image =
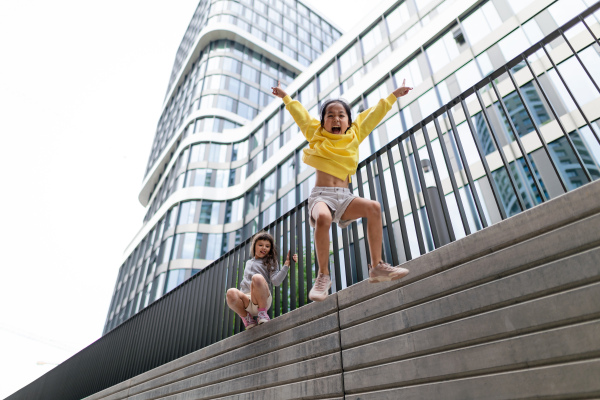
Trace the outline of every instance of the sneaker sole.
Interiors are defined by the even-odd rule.
[[[258,324],[251,324],[253,325],[249,325],[245,327],[245,330],[248,330],[256,326]]]
[[[393,277],[389,276],[375,277],[369,277],[369,282],[372,283],[384,282],[398,280],[408,275],[409,271],[407,271],[407,272],[397,276]]]
[[[269,321],[271,320],[263,319],[259,319],[258,321],[258,325],[260,325]]]

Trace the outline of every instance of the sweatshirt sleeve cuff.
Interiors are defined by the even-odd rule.
[[[387,98],[386,100],[392,104],[396,102],[397,98],[392,92]]]
[[[282,99],[283,101],[283,102],[286,106],[291,102],[293,101],[289,95],[287,95]]]

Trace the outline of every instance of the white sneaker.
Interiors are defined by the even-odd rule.
[[[309,299],[313,301],[322,301],[326,299],[328,295],[328,292],[332,284],[330,276],[325,274],[319,273],[314,283],[314,285],[311,289],[309,295]]]

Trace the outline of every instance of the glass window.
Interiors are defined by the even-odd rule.
[[[343,54],[339,56],[339,60],[341,72],[343,74],[348,71],[354,66],[356,65],[360,58],[360,50],[357,43],[355,43],[347,50]]]
[[[276,181],[277,173],[275,169],[268,177],[263,180],[263,196],[262,200],[263,202],[268,199],[276,193]]]
[[[259,73],[256,69],[249,66],[243,63],[242,68],[242,77],[246,80],[250,82],[258,82],[259,74]]]
[[[197,233],[194,250],[194,259],[197,259],[201,258],[202,243],[203,241],[204,234],[202,233]]]
[[[405,78],[407,83],[411,87],[415,87],[419,85],[423,81],[420,68],[416,57],[394,74],[396,85],[400,86]]]
[[[327,88],[336,81],[336,66],[335,62],[331,64],[324,71],[319,74],[319,79],[320,89],[321,91]]]
[[[179,225],[195,223],[196,207],[197,201],[188,201],[181,203],[181,210],[178,223]]]
[[[452,60],[458,56],[460,52],[457,44],[453,36],[453,32],[451,30],[425,50],[430,62],[431,67],[434,73],[438,71]]]
[[[382,25],[380,21],[378,24],[373,27],[370,31],[361,38],[362,45],[365,54],[369,53],[382,43],[383,39],[382,30]]]
[[[502,24],[502,21],[492,1],[489,1],[464,20],[462,21],[462,25],[471,45],[478,43],[482,39]]]
[[[208,234],[207,246],[206,251],[206,259],[210,260],[214,260],[218,258],[221,254],[222,245],[223,239],[223,233],[217,234]]]
[[[227,201],[225,216],[225,223],[229,223],[239,221],[243,219],[243,197],[235,200],[231,200]]]
[[[294,169],[295,165],[294,161],[294,157],[292,156],[285,161],[281,166],[281,182],[280,187],[286,186],[289,182],[293,182],[295,178],[295,171]]]
[[[247,212],[249,213],[255,209],[258,205],[258,185],[256,185],[248,192],[246,196],[248,208]]]
[[[232,161],[235,161],[242,158],[247,157],[248,153],[248,140],[244,141],[233,144],[232,149],[232,158],[231,156]]]
[[[313,80],[306,86],[300,91],[300,101],[307,104],[313,101],[316,97],[317,96],[316,91],[316,82],[317,81]]]
[[[534,0],[507,0],[510,5],[515,13],[519,12],[532,2]]]
[[[282,215],[288,211],[293,208],[296,204],[295,193],[295,188],[292,188],[291,190],[280,199],[281,211]]]
[[[387,22],[390,33],[394,33],[400,29],[404,28],[403,24],[410,19],[407,3],[408,2],[404,1],[389,14],[386,17]]]
[[[196,237],[196,232],[189,232],[175,235],[172,259],[192,259],[194,252]]]
[[[165,289],[165,294],[169,292],[179,285],[184,281],[185,277],[185,269],[175,269],[177,270],[172,270],[168,271],[167,279]]]
[[[166,230],[175,226],[176,221],[178,212],[178,205],[176,205],[170,209],[167,215],[166,220],[165,230]]]
[[[498,45],[506,61],[508,61],[512,59],[527,48],[529,47],[529,42],[522,29],[518,28],[499,42]]]
[[[223,144],[211,143],[210,145],[209,160],[211,162],[226,162],[227,152],[227,145]]]
[[[474,61],[470,61],[458,70],[455,74],[457,80],[461,91],[464,91],[471,87],[480,80],[482,79],[481,75],[477,66]]]
[[[440,107],[439,101],[438,100],[434,89],[431,89],[417,99],[417,101],[421,112],[421,117],[424,118],[428,116],[435,111]]]
[[[172,235],[162,242],[158,256],[157,262],[157,266],[164,263],[168,261],[171,253],[171,250],[173,239]]]

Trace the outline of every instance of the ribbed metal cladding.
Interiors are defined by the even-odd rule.
[[[450,241],[490,225],[492,211],[503,219],[509,216],[504,208],[494,173],[502,169],[508,172],[510,182],[505,186],[518,198],[517,186],[509,171],[510,161],[504,153],[488,114],[493,106],[508,114],[507,105],[495,80],[503,78],[504,93],[508,84],[522,102],[524,97],[512,67],[520,65],[522,71],[531,72],[529,80],[544,99],[564,138],[589,182],[593,177],[560,118],[560,113],[551,105],[542,81],[526,58],[541,49],[556,71],[556,63],[544,46],[559,37],[575,51],[564,32],[576,25],[583,26],[583,19],[600,8],[597,3],[406,131],[397,133],[397,137],[360,163],[351,189],[363,197],[368,187],[368,198],[380,202],[385,231],[383,250],[395,262],[401,263],[431,250],[426,243],[433,242],[433,248],[440,246],[443,234],[449,235]],[[72,357],[8,398],[12,400],[51,399],[80,399],[238,333],[242,328],[240,318],[227,307],[225,301],[227,289],[240,287],[244,266],[250,255],[250,237],[216,261]],[[291,261],[290,272],[284,283],[274,290],[273,316],[281,315],[305,304],[317,270],[314,243],[309,225],[308,201],[303,201],[262,229],[274,234],[283,264],[288,252],[298,253],[298,262]],[[332,226],[333,265],[329,267],[335,278],[335,291],[366,279],[364,261],[370,262],[365,219],[339,231],[336,225]],[[468,110],[468,102],[479,106],[497,155],[499,167],[493,167],[482,147],[477,129],[469,117],[464,121],[464,111]],[[550,171],[563,190],[567,188],[542,133],[543,127],[531,118],[535,135],[541,140],[541,153],[551,165]],[[469,163],[456,121],[467,123],[465,132],[475,144],[482,165],[478,172]],[[431,162],[436,190],[429,192],[417,149],[419,141],[424,141],[421,147]],[[523,163],[534,172],[533,157],[519,137],[514,124],[508,119],[514,146],[520,150]],[[557,69],[558,77],[564,84],[578,112],[599,144],[598,133]],[[538,204],[551,198],[544,190],[544,177],[533,176],[531,188],[539,195]],[[475,183],[477,179],[488,182],[491,199],[485,202]],[[430,193],[440,198],[440,208],[436,211]],[[584,31],[590,33],[592,46],[599,41],[585,24]],[[437,158],[433,143],[436,139],[442,155]],[[483,91],[494,104],[486,105],[482,96]],[[433,214],[440,212],[443,220],[435,220]],[[441,173],[442,165],[448,173],[447,179]],[[523,101],[525,112],[531,117],[531,112]],[[518,205],[521,210],[526,206],[519,199]],[[451,219],[451,204],[456,217]],[[583,66],[582,58],[576,57],[577,62]],[[445,226],[438,225],[439,221],[445,221]]]

